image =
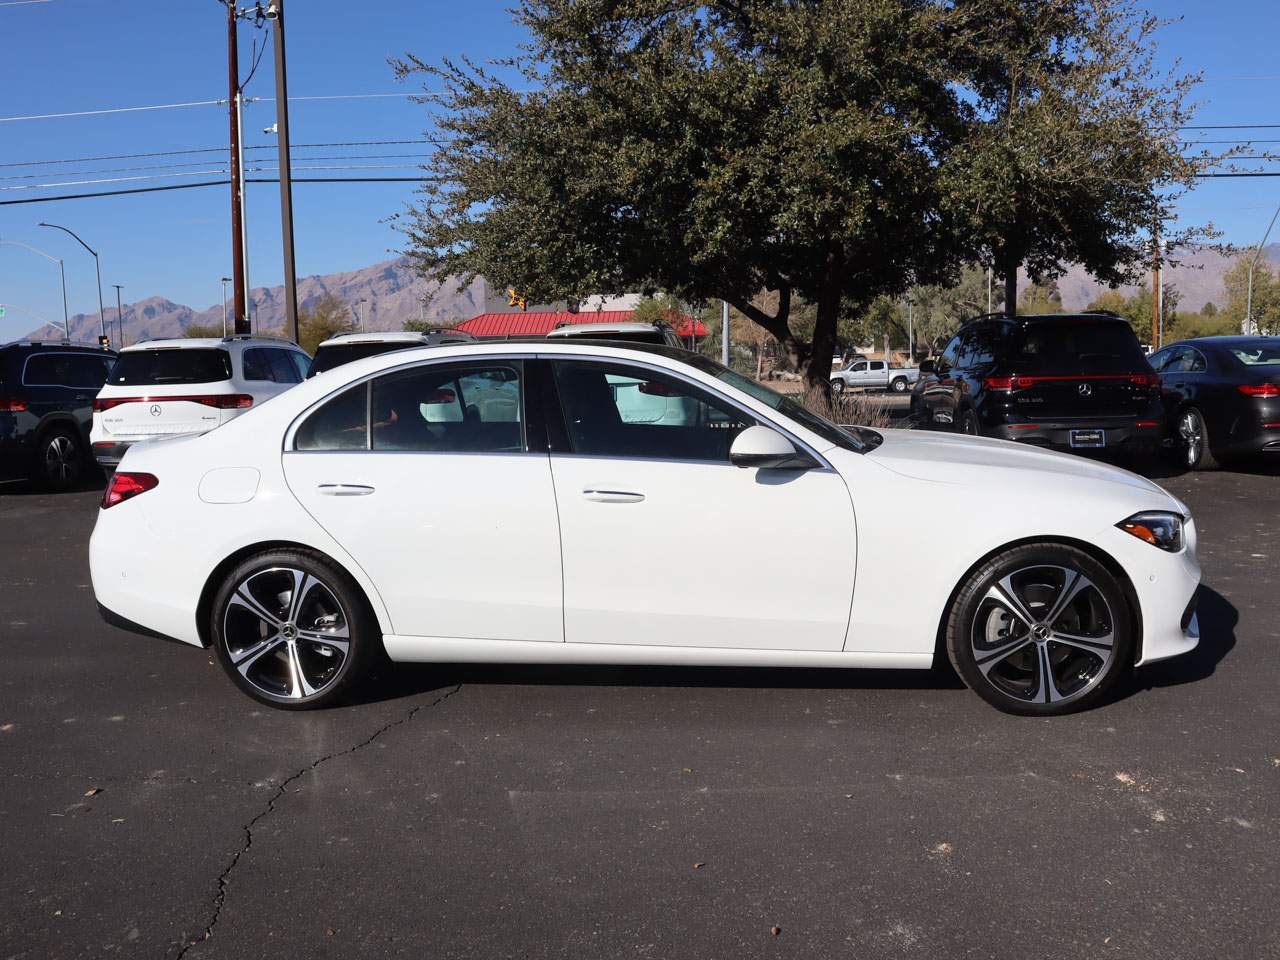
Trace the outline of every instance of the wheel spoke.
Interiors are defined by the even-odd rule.
[[[1082,574],[1064,568],[1066,578],[1061,592],[1043,621],[1051,627],[1058,621],[1074,599],[1082,592],[1094,586],[1092,582]]]
[[[299,641],[306,641],[323,645],[338,651],[345,657],[349,648],[349,641],[343,636],[321,632],[309,631],[299,631],[298,636]]]
[[[1050,642],[1066,645],[1095,654],[1105,661],[1108,659],[1113,649],[1113,634],[1109,632],[1103,636],[1097,637],[1086,637],[1054,631],[1050,638]]]
[[[287,648],[288,653],[290,676],[290,690],[288,695],[292,698],[297,699],[314,694],[316,690],[311,686],[306,677],[297,650],[296,643],[290,643]]]
[[[1047,704],[1060,701],[1065,698],[1058,688],[1053,672],[1053,667],[1048,644],[1037,644],[1039,672],[1039,697],[1040,701]]]
[[[263,656],[275,649],[284,641],[278,633],[259,643],[240,652],[239,657],[232,653],[233,661],[242,675],[246,675],[248,670]]]
[[[229,600],[229,605],[242,607],[273,628],[278,631],[284,622],[276,615],[271,613],[246,591],[247,583],[241,585]]]
[[[1001,579],[998,584],[993,584],[987,593],[987,597],[998,603],[1023,622],[1026,627],[1031,628],[1038,620],[1026,608],[1013,587],[1012,582],[1012,574]]]
[[[985,677],[994,667],[1034,642],[1029,636],[1024,636],[1000,647],[980,652],[975,647],[975,664]]]

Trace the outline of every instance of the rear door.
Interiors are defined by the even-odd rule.
[[[289,489],[317,522],[353,556],[373,581],[389,613],[395,633],[403,636],[558,642],[563,640],[560,540],[548,453],[530,451],[526,438],[523,361],[478,358],[446,363],[423,364],[380,376],[336,395],[302,421],[282,455]]]
[[[1083,319],[1028,321],[1013,337],[1008,365],[1020,385],[1011,392],[1010,402],[1016,412],[1032,420],[1092,420],[1141,416],[1150,402],[1153,374],[1130,326],[1123,321]]]

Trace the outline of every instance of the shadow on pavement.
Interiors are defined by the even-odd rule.
[[[1197,610],[1201,639],[1196,648],[1188,654],[1152,664],[1137,671],[1125,695],[1141,690],[1194,683],[1208,678],[1236,645],[1235,629],[1239,619],[1238,609],[1225,597],[1210,587],[1201,586]]]

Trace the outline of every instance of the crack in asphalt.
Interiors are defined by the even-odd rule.
[[[459,683],[429,703],[418,704],[403,716],[380,727],[365,739],[345,749],[320,757],[291,775],[281,782],[262,810],[242,827],[245,837],[243,844],[217,879],[217,892],[214,899],[212,916],[201,935],[185,944],[175,956],[175,960],[182,960],[190,950],[211,938],[218,922],[228,893],[230,877],[240,860],[252,848],[255,826],[274,811],[290,785],[331,760],[350,755],[370,745],[388,731],[412,721],[417,714],[424,710],[437,706],[458,692],[463,684]]]

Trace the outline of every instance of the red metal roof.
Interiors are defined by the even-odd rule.
[[[621,310],[617,311],[592,311],[577,313],[566,311],[542,311],[519,313],[484,313],[458,324],[458,328],[478,337],[544,336],[561,324],[618,323],[632,322],[634,311]],[[678,336],[686,337],[690,335],[690,326],[694,324],[694,334],[699,337],[704,337],[708,334],[705,324],[683,315],[673,325]]]

